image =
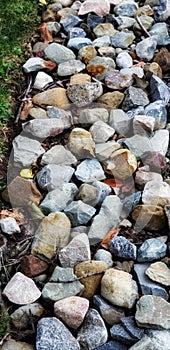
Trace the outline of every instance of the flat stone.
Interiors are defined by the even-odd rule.
[[[60,145],[56,145],[52,147],[48,150],[48,151],[44,153],[42,157],[41,162],[42,165],[51,164],[55,164],[60,165],[60,164],[69,166],[70,165],[75,165],[77,162],[77,160],[73,154],[67,149],[64,146]]]
[[[100,313],[102,317],[107,323],[107,324],[113,326],[111,325],[116,324],[120,322],[121,318],[125,316],[124,309],[119,307],[114,306],[105,301],[103,298],[98,295],[94,295],[93,299],[93,303],[97,309]]]
[[[131,129],[132,125],[132,119],[128,117],[128,116],[123,110],[119,109],[115,109],[111,110],[108,124],[113,127],[118,134],[128,136],[126,137],[130,136]]]
[[[125,95],[125,99],[124,99],[122,107],[124,111],[126,111],[132,108],[139,106],[145,106],[149,104],[149,100],[147,94],[142,89],[131,86],[126,90]]]
[[[118,15],[120,16],[116,16],[115,19],[118,25],[118,29],[121,30],[131,28],[136,22],[134,18],[126,16],[125,14],[124,16]]]
[[[114,269],[115,268],[109,268],[105,273],[101,281],[101,294],[105,299],[109,301],[113,304],[117,306],[124,307],[130,309],[138,298],[137,283],[132,279],[132,275],[126,272]],[[126,288],[123,287],[126,285]]]
[[[110,330],[111,338],[115,340],[119,341],[130,346],[136,342],[136,338],[129,334],[129,333],[124,327],[122,324],[116,324],[118,325],[113,325]]]
[[[131,57],[128,52],[120,52],[116,58],[116,64],[117,64],[119,68],[128,68],[132,66],[133,65],[133,61]]]
[[[97,25],[96,25],[93,30],[93,31],[96,36],[96,37],[100,37],[106,35],[112,36],[113,35],[118,31],[114,28],[113,24],[109,23],[101,23]]]
[[[154,282],[150,279],[148,277],[145,272],[147,272],[146,271],[150,265],[149,263],[137,263],[139,264],[134,264],[134,269],[135,275],[139,284],[139,287],[143,295],[152,295],[159,296],[166,300],[168,300],[168,294],[165,288],[157,283]]]
[[[112,154],[109,158],[108,160],[107,160],[103,163],[106,173],[110,174],[117,178],[124,180],[132,176],[132,175],[135,171],[137,168],[137,162],[136,158],[134,154],[128,150],[124,149],[119,149],[112,153]]]
[[[38,303],[32,303],[34,304],[29,304],[21,307],[15,310],[10,316],[12,320],[13,325],[17,328],[22,329],[29,327],[30,323],[30,314],[36,319],[40,318],[44,311],[44,308]]]
[[[76,329],[81,326],[81,325],[88,310],[89,306],[89,302],[87,299],[77,296],[70,296],[72,297],[65,298],[54,303],[54,312],[55,316],[64,322],[67,326],[71,328]]]
[[[151,264],[145,272],[148,277],[152,280],[166,286],[170,286],[170,270],[167,266],[167,265],[162,262],[156,262],[152,264]]]
[[[148,336],[149,336],[154,347],[154,350],[169,350],[170,334],[169,330],[159,330],[147,329],[146,332]]]
[[[39,57],[33,57],[29,59],[28,59],[24,65],[23,64],[23,69],[25,73],[29,73],[38,71],[42,69],[54,69],[56,66],[56,64],[52,62],[48,61],[46,61],[43,59]]]
[[[78,60],[68,60],[70,61],[60,63],[58,66],[58,68],[57,72],[58,76],[64,77],[69,76],[73,74],[76,74],[80,72],[85,69],[85,64]]]
[[[87,0],[85,1],[84,1],[79,10],[78,15],[82,15],[86,14],[90,12],[94,12],[96,15],[100,16],[104,16],[108,14],[109,14],[110,10],[110,4],[108,0],[103,0],[102,2],[99,0]]]
[[[62,88],[56,87],[58,88],[53,88],[40,93],[35,95],[34,96],[32,102],[42,107],[45,107],[49,105],[62,108],[68,108],[70,104],[66,94],[66,90],[63,88]]]
[[[35,347],[34,346],[29,344],[25,342],[23,342],[12,340],[8,340],[4,342],[1,348],[3,350],[24,350],[22,349],[27,350],[35,350]]]
[[[109,71],[105,78],[105,82],[108,88],[116,90],[121,90],[132,85],[133,81],[133,79],[132,74],[124,74],[124,72],[116,70],[111,70],[113,71]]]
[[[69,349],[70,350],[80,350],[80,347],[77,341],[73,336],[71,333],[61,321],[54,317],[45,317],[47,318],[42,318],[38,323],[37,329],[36,344],[36,349],[39,350],[45,350],[43,349],[49,350],[53,349],[54,350],[60,349],[65,350]]]
[[[165,205],[169,205],[170,203],[170,185],[167,183],[162,181],[160,182],[153,180],[146,183],[142,196],[142,202],[147,205],[155,205],[164,207]]]
[[[28,203],[31,202],[36,203],[34,204],[38,205],[42,198],[42,196],[35,184],[32,180],[28,180],[18,176],[11,181],[7,188],[9,199],[10,202],[12,206],[19,206],[23,207],[28,206]]]
[[[78,53],[78,59],[82,60],[82,61],[86,63],[84,64],[88,64],[88,62],[96,56],[97,56],[97,52],[95,48],[92,46],[85,46],[81,48],[80,49]]]
[[[71,225],[69,220],[65,214],[60,212],[54,212],[56,213],[51,213],[43,219],[36,232],[35,233],[35,237],[32,244],[31,250],[31,254],[36,255],[45,256],[46,258],[51,259],[56,255],[58,248],[62,248],[66,246],[68,243],[70,232]]]
[[[18,135],[13,141],[14,163],[19,163],[23,165],[23,167],[27,167],[31,166],[31,164],[37,161],[37,158],[45,152],[44,148],[42,147],[40,142],[21,135]]]
[[[69,242],[69,244],[59,251],[58,255],[62,267],[73,267],[79,263],[83,261],[89,260],[91,259],[91,255],[89,242],[88,237],[86,233],[81,233],[77,235]]]
[[[109,46],[111,45],[111,37],[108,35],[104,35],[98,38],[93,41],[93,46],[97,48],[99,48]]]
[[[109,249],[112,254],[117,257],[130,260],[136,260],[136,246],[123,236],[116,236],[111,239],[109,243]]]
[[[69,60],[75,59],[75,55],[72,50],[62,45],[56,43],[52,43],[47,46],[48,47],[44,50],[45,56],[48,60],[49,59],[57,64],[59,64],[63,62],[65,62]]]
[[[103,261],[109,266],[107,267],[111,267],[113,266],[113,262],[111,253],[103,249],[98,249],[93,258],[95,260],[99,261]]]
[[[120,148],[120,144],[114,141],[109,141],[105,143],[96,144],[95,151],[96,157],[100,162],[104,162],[106,160],[111,156],[113,152]]]
[[[91,76],[90,76],[87,74],[80,73],[78,74],[72,75],[70,79],[70,85],[79,84],[85,84],[91,82]]]
[[[96,180],[104,180],[105,178],[104,172],[102,167],[98,161],[96,160],[98,159],[87,159],[83,161],[77,166],[77,170],[75,171],[75,175],[77,179],[83,182],[88,182],[86,183],[92,182]]]
[[[103,106],[103,107],[107,107],[112,109],[113,108],[118,108],[122,102],[124,98],[124,93],[122,93],[118,91],[113,91],[115,92],[110,92],[103,94],[99,99],[98,97],[98,102],[104,105]]]
[[[126,1],[126,3],[121,3],[121,2],[117,4],[114,8],[114,13],[117,15],[133,17],[135,14],[138,8],[138,6],[135,2],[131,1]]]
[[[132,336],[138,340],[140,340],[144,335],[144,330],[142,328],[138,327],[135,321],[135,320],[134,316],[127,316],[122,318],[121,317],[121,322],[124,327],[129,333]]]
[[[82,47],[92,45],[92,41],[88,38],[84,37],[86,38],[80,37],[76,37],[69,39],[69,40],[67,44],[67,46],[69,49],[80,50]]]
[[[53,82],[53,78],[44,72],[38,72],[35,79],[33,87],[36,89],[42,90],[40,89],[42,89],[48,84]]]
[[[86,108],[80,112],[79,119],[79,123],[85,125],[83,126],[88,126],[93,124],[98,121],[102,121],[106,123],[107,123],[109,118],[109,114],[107,110],[108,109],[102,108],[94,108],[90,109]]]
[[[87,67],[88,73],[90,74],[100,81],[104,80],[105,76],[106,76],[108,71],[115,68],[115,63],[113,59],[109,57],[103,57],[97,56],[95,57],[89,61]]]
[[[133,32],[125,32],[121,31],[123,32],[118,32],[112,36],[111,37],[111,45],[116,48],[118,48],[127,49],[133,42],[135,38],[135,34],[134,36]]]
[[[115,134],[115,130],[110,126],[102,121],[98,120],[100,121],[95,122],[91,127],[90,130],[89,130],[92,135],[93,139],[95,143],[103,143],[105,142]]]
[[[46,111],[42,108],[38,107],[33,107],[29,110],[29,114],[32,118],[37,119],[41,119],[48,118]]]
[[[87,313],[83,324],[78,332],[77,339],[80,344],[81,349],[84,350],[91,350],[98,346],[105,344],[107,340],[108,336],[108,334],[107,329],[103,320],[97,310],[91,308]]]
[[[149,104],[145,107],[145,114],[149,116],[153,116],[151,117],[155,119],[154,131],[155,130],[159,129],[163,129],[166,127],[167,121],[167,111],[164,102],[161,100],[157,100]]]
[[[71,132],[68,139],[68,146],[70,150],[76,157],[78,159],[92,158],[96,155],[94,153],[95,145],[94,141],[90,133],[86,130],[82,128],[74,128]]]
[[[19,233],[21,232],[20,228],[15,219],[11,217],[6,217],[8,218],[1,219],[0,222],[0,227],[3,233],[5,233],[9,235],[11,235],[15,233]]]
[[[27,277],[23,274],[20,272],[16,272],[7,284],[4,290],[3,289],[3,294],[7,297],[9,301],[15,304],[22,305],[24,305],[29,304],[34,302],[38,299],[40,298],[41,294],[40,290],[37,287],[32,279]]]
[[[95,83],[77,84],[73,84],[68,86],[67,91],[67,95],[69,99],[79,107],[85,106],[96,100],[96,99],[102,95],[103,91],[102,84],[99,82],[95,82]]]
[[[96,211],[96,209],[89,205],[85,203],[80,200],[76,201],[73,201],[69,204],[67,206],[64,211],[69,218],[73,226],[84,225],[88,223],[94,215]]]
[[[166,23],[161,22],[159,23],[155,23],[152,27],[149,33],[152,36],[156,36],[158,44],[158,45],[162,46],[166,46],[166,45],[170,44],[170,37],[168,32],[168,28]]]
[[[31,255],[25,255],[21,258],[20,263],[21,272],[27,276],[29,277],[33,277],[41,274],[48,269],[48,264],[42,260],[41,260],[33,255],[29,254]]]
[[[136,206],[132,213],[132,217],[135,222],[135,228],[139,233],[142,229],[149,230],[153,231],[151,230],[157,231],[162,229],[165,228],[166,224],[166,218],[162,207],[157,205],[146,204],[142,205],[141,204]]]
[[[153,74],[150,80],[150,92],[152,101],[162,100],[165,105],[167,105],[170,99],[170,90],[166,84],[157,76]]]
[[[151,340],[148,336],[145,335],[144,337],[131,347],[130,348],[129,350],[154,350],[154,346]]]
[[[44,190],[49,191],[53,190],[57,188],[61,188],[61,186],[70,181],[72,176],[74,172],[74,170],[72,167],[64,165],[49,164],[45,166],[37,173],[36,177],[39,187]]]
[[[136,49],[136,53],[138,57],[144,59],[148,61],[151,61],[153,57],[156,50],[157,44],[157,39],[154,37],[150,37],[145,39],[144,39],[138,43],[137,42]]]
[[[111,196],[107,196],[104,200],[101,206],[101,208],[99,212],[94,218],[92,222],[92,224],[89,230],[88,236],[91,244],[95,244],[100,242],[106,235],[110,230],[113,227],[117,227],[118,223],[119,224],[121,212],[122,210],[122,204],[119,198],[115,195]]]
[[[164,329],[170,329],[170,307],[169,303],[160,297],[156,296],[146,295],[142,297],[141,297],[137,303],[136,306],[136,310],[135,317],[137,324],[141,327],[147,328]]]
[[[60,20],[60,23],[65,31],[66,32],[67,32],[72,28],[79,25],[81,22],[82,24],[82,19],[81,19],[77,16],[74,15],[70,13],[69,15],[68,13],[68,16]]]
[[[157,260],[166,256],[167,245],[163,242],[160,240],[156,238],[146,239],[145,241],[141,246],[138,251],[138,255],[137,259],[139,262],[143,262]]]

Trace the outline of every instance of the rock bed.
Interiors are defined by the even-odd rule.
[[[2,268],[2,280],[3,298],[10,307],[10,315],[14,330],[21,332],[33,331],[33,343],[20,341],[15,335],[1,346],[2,350],[13,349],[28,349],[46,350],[57,349],[138,350],[143,349],[168,350],[170,342],[170,315],[169,292],[170,282],[169,255],[170,201],[169,159],[169,110],[170,90],[168,84],[168,73],[170,66],[168,19],[170,12],[170,1],[154,1],[94,0],[81,1],[62,0],[50,3],[42,15],[42,23],[39,28],[40,40],[33,45],[31,58],[24,63],[23,69],[28,77],[30,90],[26,97],[20,116],[21,120],[30,119],[22,124],[23,132],[13,140],[13,150],[9,162],[7,190],[2,193],[3,199],[11,203],[13,211],[2,211],[0,223],[1,231],[1,253],[5,263],[14,261],[14,267],[8,281],[6,269]]]

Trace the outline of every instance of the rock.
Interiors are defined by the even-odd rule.
[[[73,74],[76,74],[80,72],[85,69],[85,64],[78,60],[68,60],[70,61],[60,63],[58,66],[58,68],[57,72],[58,76],[64,77],[69,76]]]
[[[110,126],[114,128],[117,133],[121,135],[130,136],[130,134],[132,123],[132,119],[128,117],[126,113],[123,110],[119,109],[112,109],[110,113],[109,122],[108,122]]]
[[[162,130],[158,130],[156,131],[151,139],[152,152],[153,151],[163,154],[161,155],[166,155],[168,149],[169,139],[169,131],[164,129]]]
[[[128,346],[118,341],[114,340],[115,341],[110,341],[107,343],[101,346],[96,348],[96,350],[110,350],[114,349],[119,350],[128,350],[129,348]]]
[[[80,200],[76,201],[73,201],[69,204],[67,206],[64,211],[69,218],[73,226],[84,225],[88,223],[94,215],[96,211],[92,206],[86,204]]]
[[[160,49],[160,51],[155,54],[154,58],[154,62],[157,62],[160,66],[162,68],[163,72],[167,72],[170,68],[170,54],[168,50],[166,50],[168,49],[164,47]]]
[[[47,318],[42,318],[38,323],[37,329],[36,344],[36,349],[39,350],[44,350],[46,347],[46,350],[50,350],[51,349],[56,350],[60,348],[63,350],[68,350],[66,349],[75,350],[80,350],[80,347],[77,341],[70,332],[61,321],[54,317],[45,317]]]
[[[141,199],[141,193],[139,190],[138,192],[134,192],[133,194],[128,195],[124,198],[122,202],[123,202],[123,211],[122,216],[126,216],[127,217],[132,210],[138,205]]]
[[[116,15],[123,16],[133,17],[135,14],[138,8],[138,6],[135,2],[131,1],[126,1],[126,3],[121,3],[121,2],[117,4],[114,8],[114,12]]]
[[[29,59],[28,59],[24,65],[23,64],[23,69],[25,73],[29,74],[29,73],[38,71],[42,69],[47,69],[51,70],[55,68],[56,66],[56,64],[50,61],[46,61],[43,59],[39,57],[33,57]]]
[[[99,82],[95,82],[95,83],[77,84],[73,84],[68,86],[67,91],[67,95],[69,99],[79,107],[85,106],[94,101],[99,97],[102,95],[103,91],[102,84]]]
[[[124,327],[122,324],[116,324],[118,325],[113,325],[110,330],[111,338],[115,340],[120,341],[122,343],[129,345],[129,346],[135,343],[136,342],[136,338],[131,335]]]
[[[21,135],[16,136],[13,141],[14,163],[20,163],[24,166],[22,167],[28,167],[33,163],[37,161],[37,158],[45,152],[44,148],[42,147],[40,142]]]
[[[41,162],[42,165],[51,164],[55,164],[60,165],[60,164],[69,166],[70,165],[76,165],[77,161],[77,160],[73,154],[67,149],[64,146],[60,145],[56,145],[52,147],[48,150],[48,151],[44,153],[42,157]]]
[[[79,84],[83,84],[81,85],[91,82],[91,77],[87,74],[80,73],[78,74],[72,75],[70,79],[70,85]]]
[[[32,279],[27,277],[20,272],[16,272],[7,284],[4,290],[3,289],[3,294],[7,297],[9,301],[15,304],[22,305],[24,305],[32,303],[36,301],[41,295],[41,293],[37,287]]]
[[[153,132],[155,124],[156,124],[155,121],[154,117],[142,115],[138,115],[133,118],[133,128],[134,134],[138,134],[143,136],[147,136]]]
[[[44,51],[45,56],[48,60],[49,59],[57,64],[59,64],[63,62],[65,62],[69,60],[75,59],[75,54],[68,48],[62,45],[56,43],[52,43],[47,46],[47,47]]]
[[[46,217],[43,219],[36,232],[35,233],[35,237],[32,244],[31,250],[31,254],[36,255],[44,256],[49,259],[51,259],[55,256],[58,249],[58,248],[62,249],[61,248],[65,247],[68,243],[70,232],[71,225],[69,220],[65,214],[58,212],[54,212],[56,213],[51,213]]]
[[[106,123],[107,123],[109,118],[109,114],[107,110],[108,109],[102,108],[96,108],[88,109],[88,108],[81,111],[79,117],[79,123],[85,126],[91,125],[98,121],[102,121]]]
[[[136,246],[123,236],[116,236],[111,239],[109,243],[109,249],[111,253],[112,254],[117,257],[130,260],[136,260]]]
[[[19,233],[21,232],[20,228],[15,219],[11,217],[6,217],[8,218],[1,219],[0,222],[0,227],[3,233],[6,233],[7,235],[11,235],[15,233]]]
[[[151,154],[149,153],[154,151],[151,141],[152,138],[149,139],[148,137],[140,135],[134,135],[134,136],[126,138],[123,142],[130,151],[135,155],[137,159],[143,159],[145,154]]]
[[[61,20],[67,17],[71,14],[75,16],[77,16],[77,10],[73,8],[65,7],[67,8],[63,8],[58,11],[57,12],[57,18],[59,18]],[[61,4],[60,5],[61,7]]]
[[[74,15],[70,13],[69,15],[68,13],[68,16],[60,20],[60,23],[65,31],[65,32],[69,32],[70,28],[71,30],[72,28],[78,26],[81,22],[82,24],[82,19],[81,19],[77,16]]]
[[[96,187],[86,183],[84,184],[82,184],[79,188],[79,192],[77,196],[77,199],[79,199],[83,201],[85,203],[94,207],[98,201],[98,194],[99,194]]]
[[[105,142],[114,135],[115,131],[114,129],[107,124],[100,120],[96,122],[91,126],[90,130],[89,130],[92,135],[93,139],[95,143],[103,143]]]
[[[103,320],[97,310],[93,309],[89,309],[86,316],[83,324],[78,332],[77,339],[80,344],[81,349],[84,350],[90,350],[94,349],[94,347],[102,345],[106,343],[108,336],[107,330]]]
[[[113,24],[109,23],[100,23],[94,27],[93,31],[96,36],[97,37],[101,37],[105,35],[111,36],[115,34],[118,31],[114,28]]]
[[[51,22],[46,22],[46,25],[49,31],[55,36],[60,32],[61,28],[61,24],[55,21],[53,23],[53,21]]]
[[[38,205],[42,198],[41,194],[38,190],[35,184],[32,180],[28,180],[18,176],[11,181],[7,188],[10,204],[15,207],[21,206],[22,207],[28,206],[29,202],[32,202]]]
[[[56,107],[52,106],[47,106],[47,116],[50,118],[55,118],[63,120],[65,119],[67,120],[72,119],[72,115],[71,111],[67,111],[61,108]]]
[[[114,306],[105,301],[103,298],[97,295],[94,295],[93,299],[93,303],[94,305],[100,313],[102,317],[107,323],[107,324],[113,326],[111,325],[116,324],[120,322],[121,318],[125,316],[124,309],[119,307]]]
[[[79,51],[82,47],[92,45],[92,41],[90,39],[85,37],[86,38],[80,37],[76,37],[69,39],[69,40],[67,44],[67,47],[70,49],[77,50]]]
[[[167,204],[164,208],[166,216],[168,220],[168,225],[170,229],[170,206],[168,205]]]
[[[89,74],[90,74],[100,81],[104,80],[105,77],[107,73],[110,69],[114,69],[115,67],[115,63],[113,59],[109,57],[103,57],[97,56],[88,62],[87,69]]]
[[[69,182],[74,172],[74,170],[72,167],[64,165],[63,166],[61,165],[49,164],[45,166],[37,173],[36,178],[37,181],[40,188],[44,190],[49,191],[53,190],[57,188],[61,188],[61,186]]]
[[[40,93],[35,95],[34,96],[32,102],[42,107],[47,107],[45,106],[49,105],[62,108],[68,108],[70,104],[69,103],[69,99],[68,101],[66,94],[66,90],[63,88],[59,88],[53,88]]]
[[[125,32],[121,31],[123,32],[118,32],[112,36],[111,37],[111,45],[116,48],[118,48],[127,49],[133,42],[135,38],[134,34],[132,33],[134,32]]]
[[[103,47],[98,48],[98,52],[100,55],[101,56],[109,57],[114,58],[115,58],[115,49],[112,47],[107,46],[103,46]],[[94,45],[94,42],[93,43]]]
[[[125,99],[124,99],[122,107],[124,111],[126,111],[132,108],[139,106],[145,106],[149,104],[149,100],[147,94],[142,89],[131,86],[126,90],[125,95]]]
[[[127,29],[132,27],[136,22],[134,18],[129,17],[125,15],[123,16],[116,16],[115,19],[118,25],[118,29],[121,30]]]
[[[53,78],[47,74],[43,72],[38,72],[38,74],[36,76],[33,87],[36,89],[42,90],[40,89],[42,89],[48,84],[53,82]]]
[[[141,204],[136,206],[132,213],[132,217],[135,222],[135,228],[139,233],[142,229],[149,230],[153,231],[151,230],[157,231],[162,229],[165,228],[166,224],[166,220],[164,212],[162,207],[157,205],[146,204],[142,205]]]
[[[153,344],[150,338],[145,335],[144,337],[131,347],[130,348],[129,350],[154,350]]]
[[[140,21],[147,32],[150,28],[151,28],[154,21],[152,17],[144,14],[139,16],[140,20]],[[136,22],[133,27],[134,31],[141,31],[141,28],[137,21]]]
[[[104,200],[101,206],[101,208],[99,212],[94,218],[88,234],[89,240],[91,244],[95,244],[98,243],[103,240],[103,239],[106,235],[111,229],[113,227],[117,227],[118,223],[119,224],[121,212],[122,210],[122,204],[119,198],[115,195],[111,196],[107,196]]]
[[[167,245],[163,242],[160,240],[156,238],[146,239],[145,241],[141,246],[138,251],[138,255],[137,259],[139,262],[143,262],[157,260],[161,258],[165,257],[166,253]]]
[[[83,261],[89,260],[91,259],[91,255],[89,242],[88,237],[86,233],[80,233],[71,240],[68,245],[61,249],[60,250],[58,254],[60,262],[62,267],[73,267],[79,263]]]
[[[161,172],[166,168],[166,161],[165,156],[157,152],[153,151],[154,152],[149,152],[148,155],[147,153],[143,159],[143,163],[147,165],[149,165],[150,170],[156,172],[160,173]]]
[[[161,100],[163,101],[165,105],[167,105],[170,99],[170,90],[166,84],[157,76],[153,74],[150,80],[150,89],[151,99],[154,101]]]
[[[154,347],[154,350],[168,350],[170,338],[170,334],[169,330],[159,330],[147,329],[146,332],[148,336],[149,336]]]
[[[113,108],[118,108],[122,102],[124,98],[124,94],[118,91],[113,91],[115,92],[110,92],[103,94],[99,99],[98,97],[98,102],[102,104],[103,104],[104,107]]]
[[[149,104],[145,107],[145,114],[148,116],[152,116],[155,120],[154,130],[161,129],[165,128],[167,123],[167,111],[164,103],[162,100],[158,100],[154,102]]]
[[[103,261],[109,266],[107,267],[111,267],[113,266],[113,262],[111,253],[103,249],[98,249],[93,258],[95,260],[99,261]]]
[[[135,281],[132,279],[132,275],[126,272],[114,269],[115,268],[109,268],[105,273],[101,281],[101,294],[104,298],[112,303],[112,304],[130,309],[138,298],[137,286]],[[126,285],[126,288],[123,287]]]
[[[103,16],[99,16],[92,13],[89,13],[87,17],[87,23],[91,28],[95,28],[95,27],[103,22]]]
[[[148,277],[152,280],[166,286],[170,286],[170,271],[166,264],[165,264],[162,262],[156,262],[152,264],[151,264],[145,272]]]
[[[116,178],[118,178],[124,180],[132,176],[132,175],[135,171],[137,168],[137,162],[136,158],[134,154],[128,150],[123,149],[119,149],[112,153],[108,160],[104,161],[104,168],[106,172],[107,173],[112,175]]]
[[[105,82],[108,88],[116,90],[115,89],[121,90],[132,85],[133,81],[133,78],[131,74],[124,74],[121,69],[121,71],[115,70],[113,70],[108,72],[105,78]]]
[[[157,39],[157,41],[158,45],[163,46],[163,45],[165,46],[169,44],[170,44],[170,37],[168,32],[168,28],[166,23],[161,22],[159,23],[155,23],[152,27],[149,33],[151,36],[155,36]]]
[[[82,38],[86,37],[86,33],[82,28],[76,27],[74,27],[70,29],[69,32],[69,39],[78,37],[82,37]]]
[[[71,296],[76,296],[74,295],[80,294],[81,296],[83,289],[84,291],[84,287],[77,278],[73,272],[73,268],[62,268],[58,266],[54,269],[54,270],[53,274],[48,283],[45,284],[42,291],[42,296],[45,301],[52,303]]]
[[[106,197],[107,196],[110,194],[110,186],[109,186],[106,184],[100,181],[94,180],[96,181],[92,182],[92,186],[93,186],[97,189],[98,197],[96,199],[97,203],[95,204],[98,205],[102,204],[102,203]]]
[[[48,269],[48,265],[45,261],[41,260],[38,258],[30,254],[31,255],[25,255],[21,258],[20,263],[21,272],[27,276],[29,277],[33,277],[39,275]]]
[[[65,298],[54,303],[54,312],[55,316],[61,320],[68,326],[71,328],[76,329],[81,326],[81,325],[88,310],[89,306],[89,301],[86,299],[81,297],[75,296],[70,296],[72,297]]]
[[[87,63],[94,58],[96,55],[97,57],[97,52],[95,48],[92,46],[85,46],[81,48],[80,49],[78,53],[78,59],[79,59],[85,62],[85,64],[89,64]]]
[[[129,52],[123,52],[125,51],[121,52],[120,52],[117,57],[116,60],[116,64],[117,64],[119,68],[128,68],[132,66],[133,65],[133,61],[131,57],[128,53]]]
[[[161,79],[162,79],[162,69],[159,64],[155,62],[150,62],[152,63],[145,64],[144,69],[144,70],[146,73],[147,80],[148,79],[150,79],[152,75],[156,75],[157,76]]]
[[[45,49],[48,45],[48,43],[46,43],[38,41],[39,42],[37,42],[33,45],[33,49],[32,49],[34,54],[35,54],[39,53],[44,54],[44,51]]]
[[[15,310],[10,316],[12,320],[13,325],[17,328],[22,329],[29,327],[30,323],[30,314],[36,319],[40,318],[44,311],[44,308],[38,303],[32,303],[34,304],[29,304],[21,307]]]
[[[101,162],[105,161],[106,160],[111,156],[113,152],[120,148],[120,146],[117,142],[113,141],[107,141],[109,142],[98,144],[96,144],[95,150],[96,158]]]
[[[32,118],[37,119],[42,119],[47,118],[47,114],[45,110],[42,108],[36,107],[34,107],[29,110],[29,114]]]
[[[151,61],[154,55],[157,45],[157,40],[155,36],[153,37],[151,37],[144,39],[138,43],[137,42],[136,49],[136,53],[138,57],[146,60]]]
[[[8,340],[4,342],[1,348],[3,350],[23,350],[21,349],[28,350],[35,350],[35,347],[34,346],[29,344],[25,342],[23,342],[12,340]]]
[[[100,16],[104,16],[108,14],[109,14],[110,10],[110,4],[108,0],[103,0],[102,2],[99,0],[88,0],[84,1],[79,10],[78,15],[84,15],[88,13],[93,12],[97,15]]]
[[[109,38],[112,38],[108,35],[103,35],[105,36],[102,36],[98,38],[93,41],[93,46],[97,48],[106,47],[110,46],[111,44],[111,39]]]
[[[94,153],[95,144],[90,133],[86,130],[82,128],[74,128],[71,132],[68,139],[68,146],[70,150],[76,157],[78,159],[92,158],[95,156]]]
[[[137,324],[136,324],[134,316],[129,316],[121,318],[121,322],[126,330],[130,333],[129,334],[138,340],[140,340],[144,335],[144,330],[137,326]]]
[[[104,172],[102,167],[98,161],[96,160],[98,159],[86,159],[80,163],[77,167],[77,170],[75,171],[75,175],[77,179],[83,182],[88,182],[86,183],[92,182],[96,180],[104,180],[105,178]]]
[[[163,179],[161,175],[162,174],[155,173],[157,172],[143,171],[142,169],[138,168],[138,170],[135,175],[135,182],[139,187],[143,189],[145,185],[148,181],[154,181],[152,180],[159,182],[163,181]]]
[[[164,182],[160,182],[152,180],[147,183],[146,182],[142,196],[142,202],[147,205],[155,205],[164,207],[165,205],[169,205],[170,203],[170,186],[168,183]]]
[[[136,310],[135,317],[137,324],[141,327],[160,329],[169,329],[170,327],[170,307],[169,303],[160,297],[156,296],[146,295],[142,297],[141,297],[137,303],[136,306]]]
[[[159,296],[165,299],[166,300],[168,300],[168,295],[166,291],[162,286],[157,283],[153,282],[152,280],[147,277],[146,273],[145,273],[148,268],[151,265],[148,263],[140,263],[142,264],[137,263],[139,264],[134,264],[134,269],[135,275],[139,284],[140,292],[141,290],[142,295],[152,295]]]

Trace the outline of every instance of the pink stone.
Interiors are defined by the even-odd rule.
[[[96,15],[100,16],[104,16],[108,14],[109,14],[110,10],[110,1],[108,0],[86,0],[81,6],[79,10],[79,15],[83,15],[86,14],[90,12],[94,12]]]

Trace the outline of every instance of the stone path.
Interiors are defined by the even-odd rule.
[[[169,136],[170,126],[169,112],[170,90],[169,76],[170,64],[170,45],[169,26],[170,0],[135,1],[131,0],[88,0],[82,1],[60,0],[51,2],[42,14],[42,22],[39,28],[39,38],[32,48],[32,56],[23,64],[23,70],[29,82],[29,90],[21,112],[22,132],[13,141],[13,150],[9,160],[7,189],[2,194],[3,200],[11,203],[12,211],[5,210],[0,213],[1,249],[4,264],[13,266],[9,279],[5,268],[1,266],[2,282],[2,297],[8,308],[13,330],[10,336],[3,340],[0,349],[5,350],[60,350],[112,350],[169,350],[170,338],[170,309],[169,298],[170,276],[170,219]],[[30,339],[26,336],[27,332],[32,334]]]

